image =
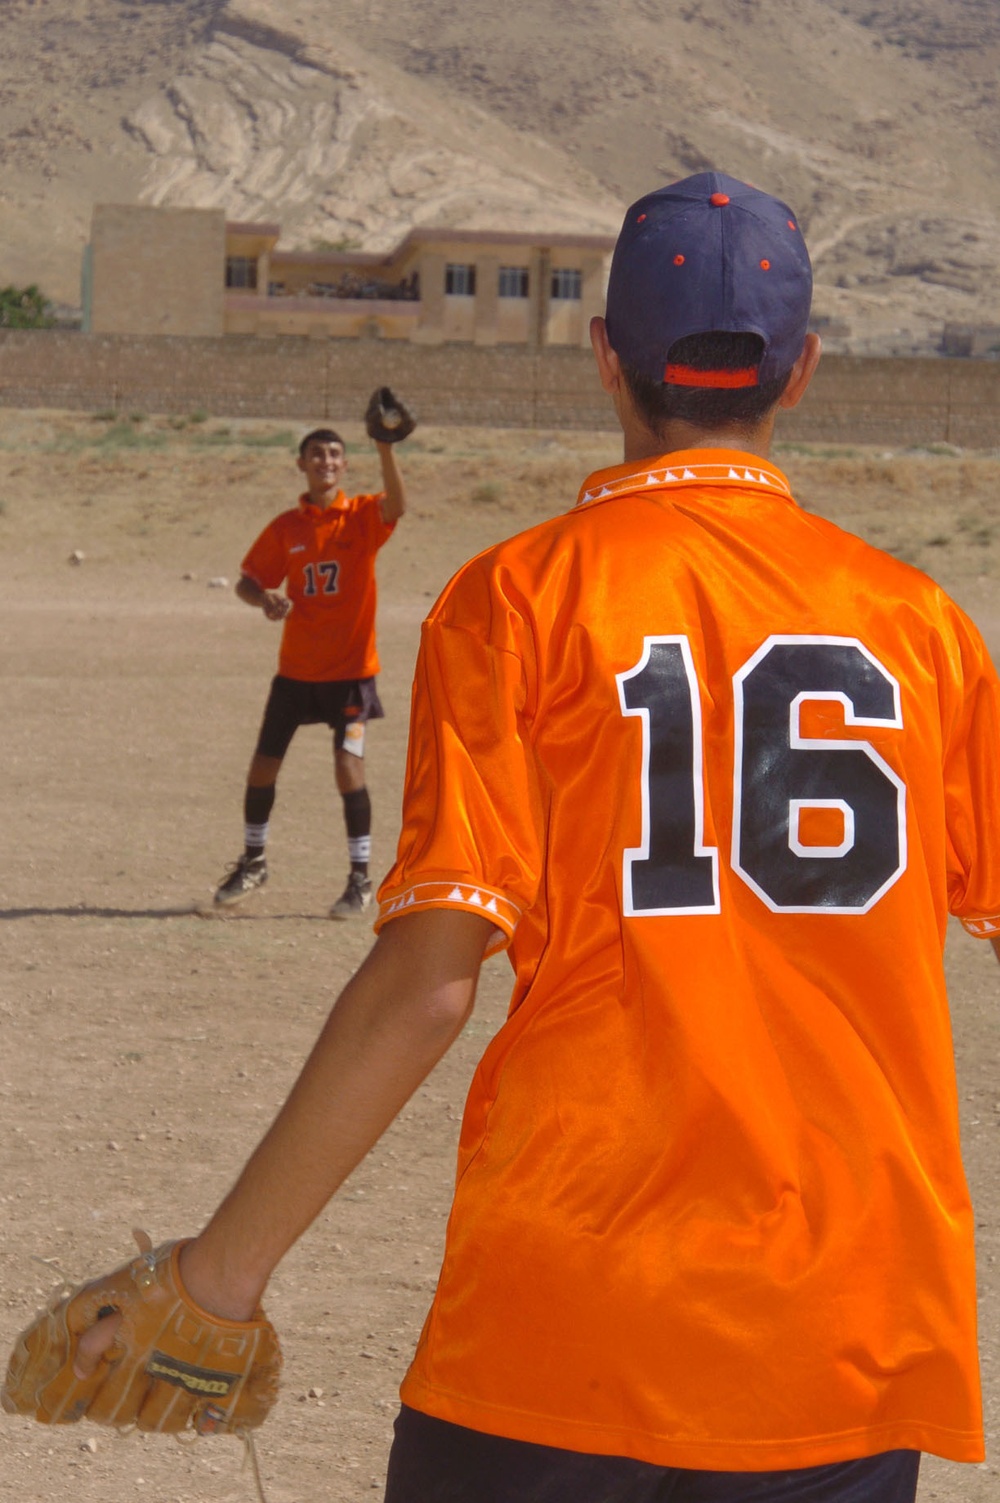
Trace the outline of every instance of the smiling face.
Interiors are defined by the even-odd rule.
[[[308,441],[297,461],[299,469],[305,475],[310,500],[313,504],[324,508],[330,504],[340,488],[342,478],[347,466],[347,459],[343,444],[337,441],[316,438]]]

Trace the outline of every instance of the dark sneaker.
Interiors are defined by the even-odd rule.
[[[267,881],[268,874],[266,860],[263,855],[251,858],[244,854],[228,868],[228,873],[215,892],[214,903],[219,906],[230,906],[241,902]]]
[[[353,871],[349,876],[347,884],[343,894],[331,908],[328,915],[333,919],[345,920],[361,916],[372,904],[372,884],[370,879]]]

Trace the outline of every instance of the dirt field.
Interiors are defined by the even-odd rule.
[[[131,1226],[145,1226],[156,1240],[197,1230],[283,1096],[335,993],[369,947],[369,931],[323,919],[345,876],[344,838],[325,732],[302,732],[289,757],[273,819],[268,889],[224,921],[195,915],[242,844],[242,782],[276,649],[278,631],[209,580],[229,579],[257,529],[296,494],[290,434],[263,423],[226,426],[192,419],[126,421],[0,412],[0,663],[4,708],[4,858],[0,874],[0,1110],[4,1147],[0,1188],[0,1349],[6,1349],[63,1271],[75,1280],[129,1254]],[[275,1276],[268,1302],[286,1349],[285,1395],[259,1441],[269,1503],[347,1503],[379,1496],[397,1389],[434,1286],[464,1091],[483,1044],[504,1018],[509,970],[502,957],[487,964],[475,1020],[393,1129]],[[413,506],[380,562],[382,693],[388,716],[368,737],[377,874],[390,862],[397,825],[410,675],[421,617],[453,568],[473,551],[571,503],[586,471],[619,458],[614,437],[421,430],[403,451]],[[968,609],[1000,652],[1000,456],[778,450],[802,502],[934,572]],[[127,1503],[241,1503],[256,1496],[237,1442],[120,1438],[88,1426],[54,1432],[7,1418],[0,1427],[0,1499]],[[987,1427],[995,1433],[1000,1402],[1000,1193],[996,1184],[1000,975],[988,948],[956,935],[949,952],[968,1168],[978,1206]],[[920,1503],[985,1503],[998,1497],[999,1451],[981,1468],[925,1463]],[[348,426],[354,488],[371,488],[378,471],[357,425]]]

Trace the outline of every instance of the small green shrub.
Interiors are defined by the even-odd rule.
[[[35,284],[20,288],[10,285],[0,288],[0,327],[18,329],[50,328],[55,324],[50,302]]]
[[[270,433],[258,434],[248,433],[240,436],[239,442],[246,446],[254,448],[261,448],[282,447],[294,450],[297,442],[296,435],[290,430],[281,430]]]
[[[110,427],[95,440],[96,447],[103,449],[125,448],[130,449],[161,449],[167,442],[167,436],[161,432],[139,431],[128,421],[118,421]]]

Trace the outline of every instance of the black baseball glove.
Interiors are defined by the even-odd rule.
[[[365,423],[368,434],[376,443],[390,444],[405,440],[416,428],[415,418],[405,404],[394,395],[390,388],[383,386],[373,392],[365,413]]]

